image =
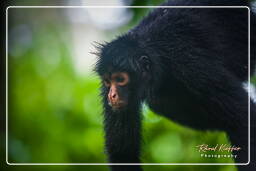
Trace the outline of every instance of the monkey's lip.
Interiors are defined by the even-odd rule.
[[[110,106],[114,109],[119,109],[125,106],[126,106],[127,103],[123,101],[118,101],[120,102],[113,103],[109,103]]]

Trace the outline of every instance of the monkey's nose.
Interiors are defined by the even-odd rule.
[[[118,97],[117,93],[113,92],[110,92],[108,96],[109,100],[113,103],[114,101],[114,104],[117,100],[118,102]]]
[[[117,97],[116,93],[113,93],[112,95],[112,99],[115,99]]]
[[[111,93],[111,101],[113,102],[117,102],[118,100],[118,95],[115,93]]]

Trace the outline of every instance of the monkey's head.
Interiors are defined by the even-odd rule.
[[[103,85],[107,90],[107,97],[108,103],[112,108],[114,110],[118,110],[123,108],[127,106],[128,104],[129,95],[130,89],[129,91],[130,78],[129,74],[126,72],[115,72],[113,73],[107,73],[102,76]]]
[[[120,110],[124,109],[129,106],[130,103],[138,100],[142,100],[147,86],[150,85],[151,77],[151,64],[152,62],[149,56],[143,51],[143,47],[141,49],[136,41],[126,37],[119,37],[119,38],[109,43],[104,44],[99,47],[98,60],[96,64],[95,70],[100,77],[102,81],[102,91],[103,97],[111,107],[114,110]]]

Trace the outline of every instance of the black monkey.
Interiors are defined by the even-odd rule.
[[[127,33],[106,44],[100,45],[99,58],[95,70],[102,79],[102,95],[104,106],[106,149],[110,163],[140,163],[141,116],[140,111],[142,102],[146,102],[150,108],[158,114],[185,125],[197,129],[226,131],[232,144],[239,146],[243,149],[237,153],[236,163],[248,163],[248,94],[243,87],[243,82],[248,80],[248,8],[156,8],[136,26]],[[170,0],[162,6],[220,6],[248,6],[247,2],[243,0]],[[256,51],[256,23],[255,16],[251,14],[251,41],[250,75],[255,71]],[[256,105],[249,99],[251,119],[251,151],[255,153],[255,125]],[[114,165],[111,170],[141,170],[141,166],[120,166]],[[242,166],[238,169],[248,171],[252,170],[253,166]],[[255,155],[251,155],[251,162],[255,160]]]

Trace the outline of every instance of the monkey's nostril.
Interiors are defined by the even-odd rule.
[[[113,93],[112,98],[116,98],[116,94],[114,94]]]

